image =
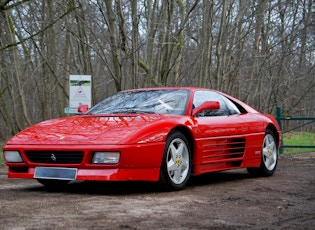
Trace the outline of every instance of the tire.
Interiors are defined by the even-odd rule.
[[[192,160],[191,151],[187,139],[181,132],[175,131],[170,134],[166,141],[166,145],[165,145],[161,168],[160,173],[160,181],[164,187],[168,190],[180,190],[184,188],[190,178],[192,165],[191,158]]]
[[[52,188],[56,188],[61,187],[66,185],[71,181],[67,180],[63,180],[49,179],[37,179],[38,182],[47,187]]]
[[[264,139],[262,145],[262,150],[260,167],[258,168],[249,168],[247,169],[250,174],[257,176],[272,176],[275,171],[277,166],[278,160],[278,152],[276,140],[274,133],[271,130],[267,129],[265,133]]]

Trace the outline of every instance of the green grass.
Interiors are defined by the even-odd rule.
[[[284,154],[290,154],[306,152],[315,152],[315,139],[315,133],[305,132],[287,132],[289,133],[284,133],[282,137],[283,139],[283,145],[288,145],[288,146],[292,145],[301,146],[314,146],[314,147],[310,148],[284,148],[283,151]]]
[[[4,159],[3,155],[2,148],[4,145],[4,141],[0,139],[0,167],[6,166],[5,165]]]
[[[2,149],[0,149],[0,167],[3,167],[5,165],[3,156]]]

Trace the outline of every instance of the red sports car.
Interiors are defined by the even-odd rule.
[[[26,129],[10,139],[3,148],[4,158],[7,165],[9,178],[34,178],[46,186],[55,186],[65,184],[72,180],[121,181],[160,181],[166,188],[174,190],[183,189],[191,176],[217,171],[242,168],[247,168],[249,173],[264,176],[271,176],[276,170],[281,133],[276,120],[270,115],[262,114],[246,104],[228,95],[217,91],[201,88],[155,88],[128,90],[119,92],[97,104],[84,114],[65,118],[59,118],[42,122]]]

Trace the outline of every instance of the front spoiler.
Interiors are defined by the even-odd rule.
[[[77,174],[75,180],[96,181],[158,181],[160,173],[160,168],[145,168],[137,169],[131,168],[133,169],[77,169]],[[36,168],[30,167],[27,172],[16,172],[8,168],[8,178],[34,179],[35,169]]]

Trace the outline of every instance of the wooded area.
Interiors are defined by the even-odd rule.
[[[6,139],[29,125],[51,118],[65,116],[63,108],[68,107],[69,74],[83,74],[92,75],[93,99],[94,104],[119,90],[132,88],[164,86],[193,86],[208,87],[228,93],[248,103],[263,112],[275,114],[276,107],[281,106],[284,116],[315,116],[315,0],[309,0],[141,0],[137,1],[127,0],[56,0],[52,1],[30,0],[0,0],[0,139]]]

